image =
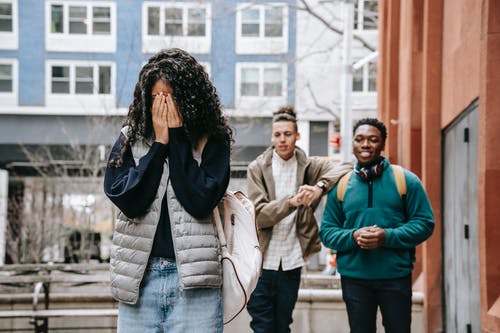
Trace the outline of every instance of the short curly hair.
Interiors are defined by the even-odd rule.
[[[375,118],[363,118],[356,122],[353,128],[353,137],[355,133],[357,129],[357,128],[363,125],[368,125],[376,127],[380,132],[382,138],[382,142],[384,145],[387,137],[387,131],[386,127],[384,123]]]
[[[293,105],[286,105],[281,107],[277,110],[278,111],[273,112],[273,123],[283,121],[288,121],[294,123],[295,128],[297,131],[297,115],[295,109]]]
[[[138,81],[135,86],[133,100],[129,107],[129,111],[123,126],[129,126],[126,140],[123,144],[120,159],[122,161],[127,146],[141,139],[151,140],[154,136],[151,111],[152,103],[151,91],[155,83],[159,80],[170,84],[173,90],[173,97],[177,105],[183,121],[183,127],[191,143],[195,147],[201,138],[207,135],[219,137],[228,137],[232,143],[232,131],[227,122],[227,118],[223,115],[220,100],[214,87],[202,65],[198,63],[194,57],[184,50],[177,48],[172,48],[160,51],[152,56],[140,71]]]

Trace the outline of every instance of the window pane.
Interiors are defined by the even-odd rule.
[[[358,0],[356,0],[354,3],[353,23],[353,29],[357,30],[359,26],[358,22],[359,18],[359,10],[360,12]]]
[[[269,68],[264,70],[264,96],[282,96],[282,70],[279,68]]]
[[[165,35],[174,36],[182,36],[182,9],[178,8],[166,8],[165,11]]]
[[[377,63],[375,62],[371,62],[369,63],[368,72],[369,70],[368,76],[369,74],[368,81],[368,90],[371,91],[375,91],[377,90],[376,86],[377,72]]]
[[[75,94],[92,94],[93,90],[93,67],[76,67],[75,76],[76,74],[75,83]]]
[[[93,10],[93,33],[96,34],[110,34],[111,19],[110,15],[110,8],[108,7],[94,7]]]
[[[67,66],[53,66],[52,69],[52,77],[55,78],[65,78],[69,80],[69,67]]]
[[[356,70],[353,70],[352,76],[353,84],[352,91],[356,91],[359,92],[363,91],[363,67],[360,68]]]
[[[259,70],[256,68],[244,68],[241,72],[241,96],[259,96]]]
[[[99,94],[110,94],[111,92],[111,67],[109,66],[99,66]]]
[[[69,93],[69,67],[67,66],[53,66],[52,69],[52,93]]]
[[[87,18],[87,11],[86,7],[80,6],[69,6],[69,34],[86,34],[87,30],[86,24]]]
[[[12,65],[6,64],[0,64],[0,78],[11,78],[12,76]]]
[[[11,92],[13,91],[12,86],[12,65],[6,64],[0,64],[0,92]]]
[[[364,4],[363,21],[363,29],[369,30],[373,30],[377,29],[378,15],[378,1],[374,0],[365,0]]]
[[[205,36],[206,10],[203,8],[197,9],[188,9],[188,36]]]
[[[0,6],[0,31],[5,32],[12,32],[12,5],[7,3],[1,3]]]
[[[253,37],[258,37],[259,35],[259,10],[257,9],[246,9],[242,11],[242,36]]]
[[[279,37],[283,35],[283,8],[271,8],[265,10],[265,36],[270,37]]]
[[[8,80],[0,79],[0,92],[12,92],[12,80]]]
[[[51,32],[54,33],[63,33],[63,6],[61,5],[52,5],[51,8]]]
[[[148,10],[148,35],[159,35],[160,31],[160,22],[159,24],[160,16],[160,8],[158,7],[149,7]]]
[[[0,3],[0,16],[8,16],[12,17],[12,5],[9,3]]]

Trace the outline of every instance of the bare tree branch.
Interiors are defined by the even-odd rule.
[[[314,102],[315,106],[319,109],[324,111],[334,116],[336,121],[340,121],[340,118],[338,114],[336,113],[330,108],[319,103],[315,94],[310,84],[310,82],[307,82],[306,87],[308,90]]]
[[[328,21],[324,18],[308,4],[306,0],[299,0],[303,7],[299,6],[295,6],[291,5],[293,7],[297,9],[297,10],[301,10],[307,12],[326,26],[330,30],[343,36],[343,29],[337,27],[333,25]],[[362,46],[371,51],[376,51],[376,48],[367,41],[362,37],[355,33],[353,33],[353,38],[359,41],[362,45]]]

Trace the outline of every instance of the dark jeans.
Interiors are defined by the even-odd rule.
[[[394,279],[382,279],[378,280],[356,279],[342,276],[341,279],[343,298],[346,304],[350,328],[350,333],[372,333],[376,332],[376,319],[377,307],[380,306],[382,316],[382,320],[386,333],[409,333],[411,325],[412,285],[411,275],[406,277]]]
[[[301,268],[288,271],[284,271],[280,269],[279,271],[267,270],[263,270],[256,287],[250,298],[247,309],[252,319],[250,325],[253,331],[259,333],[278,333],[291,332],[289,327],[292,322],[292,314],[297,298],[301,275]]]

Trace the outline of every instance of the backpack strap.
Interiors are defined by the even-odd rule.
[[[397,188],[400,195],[401,196],[402,196],[406,195],[407,191],[406,182],[404,174],[404,171],[402,167],[398,165],[392,164],[392,168]]]
[[[407,191],[406,182],[404,174],[404,169],[400,166],[395,164],[391,164],[394,175],[395,180],[398,191],[401,197],[402,196],[406,195]],[[337,198],[339,202],[342,202],[346,191],[349,180],[353,171],[349,171],[349,172],[342,176],[338,182],[337,189]]]
[[[337,189],[337,198],[339,202],[342,202],[344,197],[347,186],[350,178],[353,171],[352,170],[342,176],[338,182]]]

